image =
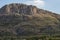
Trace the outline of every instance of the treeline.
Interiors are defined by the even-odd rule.
[[[60,36],[46,36],[34,37],[28,37],[30,36],[25,37],[15,36],[3,36],[1,37],[0,35],[0,40],[60,40]]]

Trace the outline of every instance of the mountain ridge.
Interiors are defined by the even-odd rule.
[[[13,3],[12,4],[8,4],[4,6],[1,8],[0,9],[1,10],[3,10],[3,7],[6,12],[6,9],[8,13],[11,9],[12,8],[15,6],[16,8],[14,9],[19,9],[19,7],[24,7],[22,8],[26,7],[24,8],[29,7],[33,8],[32,9],[36,8],[35,11],[39,10],[48,12],[56,14],[56,13],[49,11],[37,8],[36,6],[23,4]],[[57,15],[58,15],[58,14],[57,13]]]
[[[36,7],[31,5],[19,4],[8,4],[10,5],[3,6],[0,10],[0,20],[1,18],[0,23],[0,32],[1,34],[0,35],[4,36],[5,35],[10,35],[8,36],[16,35],[25,36],[30,35],[28,36],[33,35],[40,35],[43,34],[48,35],[52,34],[50,35],[59,34],[60,32],[60,15],[55,13],[50,12],[42,9],[40,9]]]

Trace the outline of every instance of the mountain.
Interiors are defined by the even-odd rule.
[[[14,4],[9,4],[4,6],[1,8],[0,9],[0,36],[13,36],[14,35],[19,36],[17,35],[22,36],[27,36],[40,35],[57,35],[58,34],[59,36],[60,32],[60,14],[55,13],[42,9],[40,9],[35,6],[23,4],[13,3]]]

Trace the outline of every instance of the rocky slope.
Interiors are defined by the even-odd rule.
[[[0,9],[0,34],[1,36],[8,35],[6,36],[18,35],[22,36],[33,35],[43,35],[41,34],[48,35],[46,34],[51,35],[56,34],[60,34],[60,15],[46,10],[40,9],[35,6],[22,4],[16,4],[18,3],[14,4],[16,3],[12,4],[6,5],[1,8]]]

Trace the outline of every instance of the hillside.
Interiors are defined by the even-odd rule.
[[[17,35],[22,36],[28,36],[41,35],[57,35],[58,34],[59,36],[60,32],[60,15],[56,13],[51,12],[46,10],[40,9],[35,6],[22,4],[19,4],[15,3],[17,4],[12,4],[6,5],[1,8],[0,9],[0,36],[13,36],[14,35],[19,36]]]

